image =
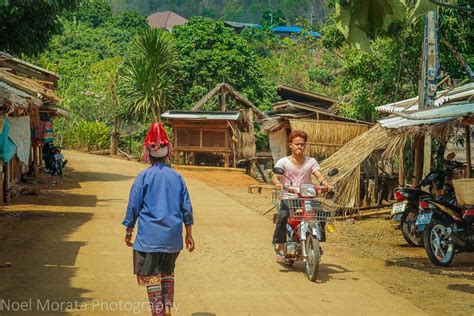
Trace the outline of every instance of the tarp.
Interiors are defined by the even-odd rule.
[[[8,117],[9,125],[9,137],[15,144],[17,148],[17,156],[21,162],[27,165],[29,164],[29,159],[31,142],[30,116],[24,116],[22,117]]]
[[[1,123],[0,124],[1,127],[3,124],[3,128],[1,129],[0,138],[0,159],[4,161],[3,162],[7,163],[8,162],[12,159],[16,152],[16,146],[9,137],[9,122],[6,118],[2,116],[0,119]]]

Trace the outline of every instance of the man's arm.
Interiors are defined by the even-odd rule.
[[[282,185],[280,181],[281,176],[277,174],[273,174],[272,177],[272,182],[275,186],[277,190],[281,190],[282,189]]]
[[[324,185],[328,186],[332,186],[331,185],[325,178],[320,171],[321,170],[315,170],[313,173],[313,174],[318,180],[318,181]]]

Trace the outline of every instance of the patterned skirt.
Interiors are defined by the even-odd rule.
[[[161,284],[162,277],[174,275],[175,265],[177,259],[179,255],[179,252],[173,253],[162,253],[158,252],[154,253],[148,252],[144,252],[133,250],[133,268],[134,272],[137,276],[138,284],[146,286]]]

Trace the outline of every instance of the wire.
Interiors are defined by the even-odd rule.
[[[474,12],[474,8],[462,6],[454,5],[441,2],[433,0],[430,0],[428,1],[434,4],[438,5],[442,7],[450,8],[458,10],[473,12]]]

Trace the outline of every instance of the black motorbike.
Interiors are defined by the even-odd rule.
[[[419,210],[419,201],[421,196],[429,196],[435,199],[451,205],[456,205],[454,189],[451,182],[453,178],[454,170],[463,166],[462,163],[452,160],[454,157],[444,161],[444,168],[434,169],[425,177],[420,182],[415,188],[404,188],[398,189],[395,193],[395,197],[398,202],[393,205],[391,214],[391,218],[400,222],[400,227],[403,236],[409,245],[414,246],[423,246],[423,233],[419,231],[415,224]],[[429,192],[420,189],[425,186],[429,186]]]
[[[425,196],[421,198],[419,203],[420,213],[416,222],[418,229],[423,233],[424,243],[424,247],[431,262],[436,265],[445,267],[450,265],[456,253],[463,252],[474,252],[474,205],[462,207],[435,200],[430,196]]]
[[[43,146],[43,158],[45,166],[43,169],[45,173],[59,176],[63,174],[63,169],[67,163],[67,160],[64,160],[64,157],[59,146],[56,146],[52,143],[48,143]]]

